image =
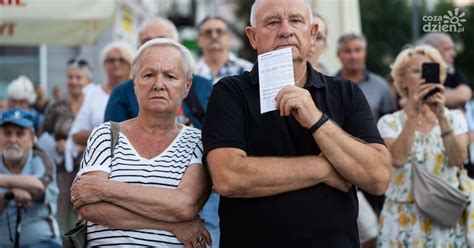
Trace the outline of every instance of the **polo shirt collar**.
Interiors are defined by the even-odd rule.
[[[308,61],[307,65],[307,69],[308,77],[306,83],[305,82],[304,88],[312,87],[319,88],[324,88],[326,85],[325,81],[322,79],[321,74],[315,71],[312,67],[310,63]],[[251,80],[251,84],[254,85],[258,85],[259,81],[258,72],[258,63],[255,63],[249,75]]]

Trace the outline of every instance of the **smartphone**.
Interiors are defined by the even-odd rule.
[[[440,67],[439,63],[423,63],[422,66],[422,73],[421,78],[425,79],[425,83],[440,83],[440,73],[439,71]],[[437,93],[441,91],[437,88],[432,90],[425,96],[425,100],[432,95],[436,94]]]

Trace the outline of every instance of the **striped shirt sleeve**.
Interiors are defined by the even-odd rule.
[[[202,142],[200,139],[197,143],[195,148],[194,149],[192,157],[190,161],[190,165],[193,164],[202,164],[202,160],[203,148]]]
[[[110,174],[111,170],[111,148],[110,150],[111,142],[111,135],[110,122],[108,122],[100,125],[93,129],[89,138],[87,142],[87,146],[82,159],[78,176],[88,172],[97,171],[102,171],[106,172]]]

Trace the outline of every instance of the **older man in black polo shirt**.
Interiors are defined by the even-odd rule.
[[[278,110],[260,114],[258,64],[249,72],[238,76],[226,77],[213,87],[203,131],[204,152],[214,185],[221,196],[219,213],[221,220],[221,247],[359,247],[357,228],[357,207],[356,186],[375,194],[383,194],[388,186],[390,174],[390,155],[378,132],[367,101],[358,86],[344,79],[325,76],[313,70],[306,59],[311,43],[317,32],[317,25],[311,23],[312,13],[309,4],[303,0],[258,0],[251,8],[251,26],[245,29],[251,44],[259,54],[291,46],[295,85],[286,87],[279,92],[276,100]]]

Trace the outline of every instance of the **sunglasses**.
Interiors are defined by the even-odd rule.
[[[218,35],[219,37],[228,33],[228,31],[224,29],[218,28],[214,29],[209,29],[201,31],[201,35],[210,38],[208,37],[212,37],[213,33],[216,33],[217,37]]]
[[[75,65],[79,67],[89,67],[89,62],[88,64],[87,60],[79,58],[73,58],[69,60],[68,60],[67,64],[70,66]]]
[[[115,63],[124,64],[128,64],[128,63],[124,58],[120,57],[121,58],[107,58],[105,59],[105,63],[110,64],[117,64]]]

